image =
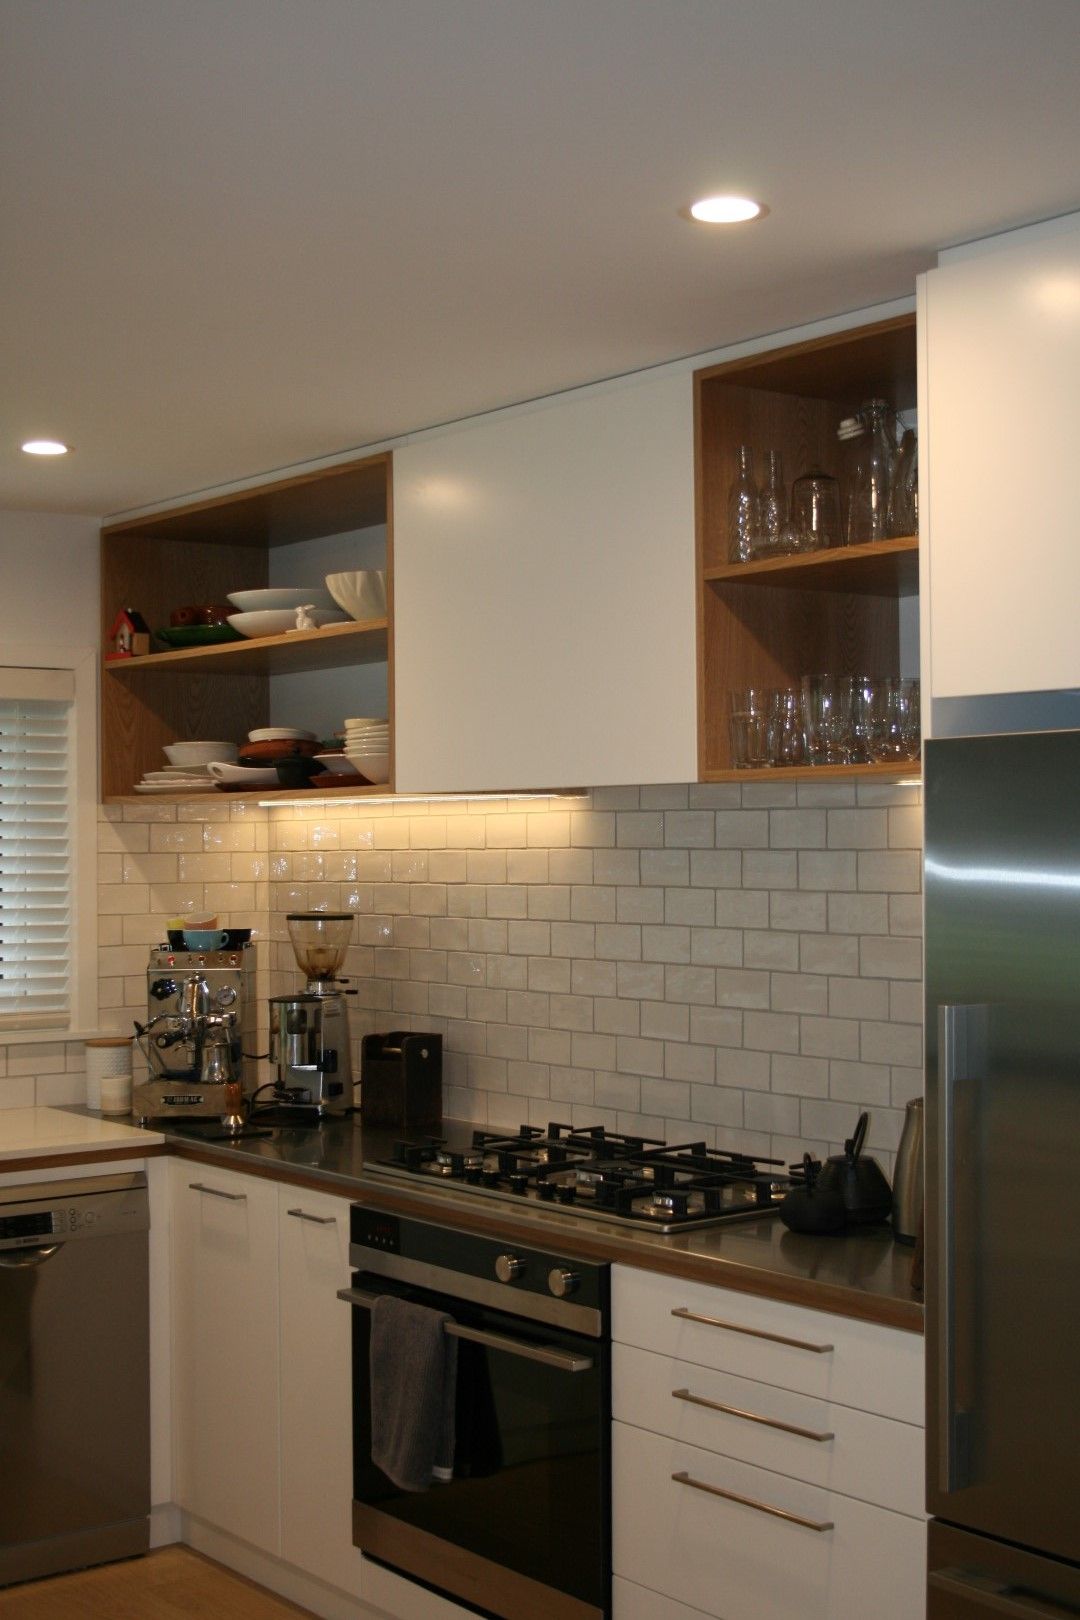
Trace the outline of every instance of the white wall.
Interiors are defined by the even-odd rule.
[[[99,517],[29,512],[0,511],[0,639],[85,646],[99,646]]]

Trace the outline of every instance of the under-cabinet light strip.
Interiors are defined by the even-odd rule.
[[[262,808],[277,808],[331,807],[340,805],[493,802],[543,801],[582,802],[588,798],[585,790],[552,790],[548,791],[468,792],[453,793],[361,795],[352,796],[342,795],[329,798],[307,795],[301,798],[276,798],[258,800],[258,806]]]

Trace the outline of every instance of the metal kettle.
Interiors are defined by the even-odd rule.
[[[819,1173],[816,1189],[820,1196],[838,1194],[843,1203],[847,1224],[880,1223],[888,1219],[892,1208],[892,1194],[888,1180],[877,1161],[861,1154],[869,1122],[869,1114],[864,1112],[859,1116],[853,1137],[845,1142],[845,1154],[828,1158]]]
[[[924,1098],[916,1097],[907,1102],[904,1124],[898,1149],[894,1176],[892,1218],[894,1237],[900,1242],[915,1243],[923,1209],[924,1183],[923,1143],[924,1137]]]

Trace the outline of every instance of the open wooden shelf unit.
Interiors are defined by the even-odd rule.
[[[391,726],[391,783],[393,779],[393,598],[391,457],[383,454],[103,527],[101,564],[103,643],[119,607],[135,607],[153,631],[169,624],[170,611],[183,604],[225,602],[230,592],[268,586],[271,548],[386,524],[387,618],[103,662],[101,708],[101,789],[104,802],[172,800],[172,796],[133,795],[133,789],[146,770],[161,768],[165,744],[195,738],[243,739],[250,729],[270,724],[270,676],[381,662],[387,663]]]
[[[729,562],[727,503],[741,445],[751,445],[759,471],[769,448],[781,451],[786,484],[812,469],[842,475],[837,425],[870,398],[883,398],[897,411],[914,409],[916,401],[915,317],[906,315],[704,369],[695,374],[698,716],[699,777],[704,781],[833,775],[905,776],[918,774],[918,763],[896,766],[807,767],[759,772],[733,771],[728,726],[728,693],[741,687],[796,687],[804,674],[843,673],[883,676],[900,673],[900,601],[918,590],[918,540],[913,536],[746,564]]]

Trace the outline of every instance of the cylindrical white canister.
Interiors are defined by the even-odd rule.
[[[132,1093],[132,1038],[121,1034],[89,1038],[84,1042],[87,1084],[87,1107],[110,1114],[130,1113]]]

